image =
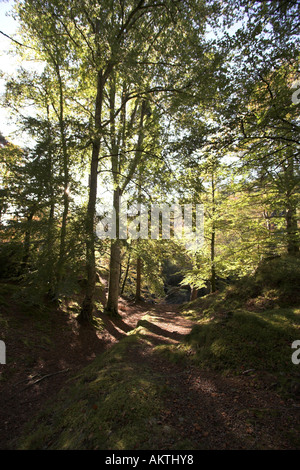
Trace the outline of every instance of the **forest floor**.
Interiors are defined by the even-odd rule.
[[[299,444],[300,405],[291,400],[282,398],[263,379],[259,384],[246,374],[224,377],[220,373],[202,370],[194,366],[171,362],[161,354],[153,354],[153,349],[158,345],[179,343],[190,330],[194,322],[180,314],[178,305],[138,303],[120,300],[120,319],[113,320],[101,315],[102,329],[97,330],[79,325],[73,313],[54,310],[51,315],[42,313],[40,318],[34,321],[30,312],[7,309],[2,309],[0,319],[1,333],[7,348],[7,365],[0,365],[0,420],[1,426],[0,449],[14,448],[16,440],[21,435],[24,425],[42,409],[46,400],[57,395],[60,390],[69,383],[70,378],[137,327],[138,323],[147,328],[147,334],[150,339],[146,346],[134,348],[130,358],[132,364],[146,367],[167,386],[170,391],[164,398],[164,408],[156,424],[161,427],[163,445],[171,450],[175,432],[184,449],[226,449],[296,449]]]

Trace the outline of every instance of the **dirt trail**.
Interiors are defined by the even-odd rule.
[[[106,332],[100,335],[113,340],[122,338],[129,331],[137,327],[138,324],[144,325],[155,339],[153,340],[158,343],[177,343],[181,341],[185,335],[189,333],[194,323],[182,316],[179,312],[180,305],[172,305],[164,303],[154,304],[141,303],[135,304],[130,304],[121,301],[120,306],[121,319],[112,320],[102,315],[101,317],[104,321],[106,328]]]
[[[16,335],[16,331],[7,332],[6,338],[9,354],[14,356],[14,361],[10,364],[11,376],[0,382],[1,399],[0,414],[1,429],[0,442],[0,449],[12,448],[14,440],[19,435],[23,425],[39,411],[50,396],[55,396],[62,387],[68,384],[69,378],[137,326],[138,322],[147,329],[147,333],[151,339],[152,346],[135,350],[135,355],[131,359],[146,366],[153,371],[153,376],[171,390],[165,402],[165,410],[161,418],[162,433],[167,433],[172,429],[181,435],[184,443],[188,438],[188,444],[197,449],[250,449],[255,448],[278,449],[293,449],[289,436],[296,434],[300,424],[299,411],[293,403],[284,401],[265,385],[253,381],[251,377],[246,376],[225,378],[216,373],[205,372],[195,367],[173,364],[154,352],[154,346],[160,344],[178,344],[190,330],[194,323],[180,315],[178,305],[159,304],[153,305],[144,303],[136,304],[121,300],[120,305],[121,318],[113,321],[109,317],[100,316],[106,328],[97,334],[93,328],[79,326],[74,316],[55,312],[51,318],[51,326],[49,347],[41,347],[39,333],[33,331],[32,320],[26,322],[20,313],[15,312],[15,317],[19,315],[23,338],[32,339],[32,347],[29,351]]]
[[[194,366],[185,366],[171,362],[160,355],[153,353],[153,346],[161,344],[175,344],[180,342],[193,326],[193,322],[180,315],[178,305],[159,304],[143,313],[147,315],[145,321],[140,322],[147,330],[147,337],[151,339],[152,347],[136,349],[131,361],[141,362],[153,372],[153,377],[168,387],[169,392],[165,404],[165,410],[161,418],[162,434],[175,430],[177,436],[182,436],[182,442],[195,449],[299,449],[300,409],[292,400],[285,401],[271,389],[269,384],[253,380],[253,376],[223,377],[221,374],[202,370]],[[174,442],[170,439],[170,449]],[[294,445],[294,440],[299,442]]]

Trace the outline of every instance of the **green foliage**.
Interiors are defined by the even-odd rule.
[[[110,292],[118,292],[118,281],[136,280],[136,260],[142,259],[142,282],[152,294],[163,295],[162,263],[164,259],[177,260],[178,251],[183,251],[178,272],[184,276],[183,283],[200,289],[209,285],[212,291],[219,287],[218,280],[229,282],[252,273],[266,256],[299,253],[299,164],[298,155],[299,107],[291,100],[291,86],[299,68],[299,54],[296,47],[298,8],[296,4],[274,7],[271,2],[188,2],[164,1],[152,4],[127,0],[123,3],[62,0],[16,2],[15,13],[20,23],[20,43],[15,49],[23,61],[44,61],[44,71],[29,72],[23,68],[7,80],[4,104],[10,109],[19,125],[34,141],[27,150],[13,147],[2,137],[0,153],[1,167],[0,215],[6,218],[0,229],[6,244],[3,249],[3,276],[19,275],[34,298],[47,294],[56,299],[74,293],[78,275],[89,279],[86,298],[92,300],[96,268],[108,264],[107,244],[95,240],[94,225],[97,202],[108,203],[104,196],[106,188],[142,203],[161,201],[203,204],[205,213],[204,246],[196,252],[186,252],[182,244],[150,240],[122,247],[123,260],[117,260],[116,265],[122,264],[122,278],[117,273]],[[286,285],[287,299],[295,289],[292,276],[289,291]],[[134,291],[129,282],[125,284],[125,293]],[[127,273],[126,264],[131,249],[132,254]]]
[[[300,260],[299,256],[283,256],[264,261],[258,266],[254,277],[256,285],[263,286],[264,290],[273,289],[278,292],[280,301],[289,305],[297,305],[300,301],[299,293],[300,273]]]

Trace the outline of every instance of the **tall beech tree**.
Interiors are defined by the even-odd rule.
[[[158,273],[149,272],[162,260],[165,243],[132,239],[127,242],[119,239],[119,197],[137,203],[162,202],[203,203],[206,216],[205,245],[201,253],[183,256],[187,283],[196,289],[209,281],[212,291],[217,289],[217,278],[243,275],[257,265],[261,257],[288,252],[292,257],[299,253],[298,205],[299,201],[299,108],[292,100],[292,86],[299,69],[297,2],[247,1],[222,2],[211,0],[104,0],[100,2],[88,0],[17,1],[15,11],[20,24],[20,35],[15,47],[23,60],[37,61],[39,66],[33,74],[23,70],[7,82],[7,104],[16,112],[17,120],[35,141],[23,154],[1,148],[8,161],[2,167],[4,186],[1,196],[1,215],[3,232],[14,225],[21,248],[19,255],[19,274],[43,273],[49,294],[58,300],[62,295],[70,277],[84,276],[79,322],[92,321],[96,294],[97,271],[105,264],[109,272],[106,312],[113,316],[118,314],[119,293],[126,291],[126,280],[136,273],[136,298],[140,297],[142,284],[151,278],[157,280]],[[117,222],[115,238],[104,241],[97,238],[98,203],[108,203],[105,192],[108,187]],[[18,190],[9,192],[8,174],[12,174]],[[10,209],[12,218],[8,225],[3,220]],[[173,242],[169,253],[184,246]],[[28,183],[21,183],[21,174],[27,175]]]

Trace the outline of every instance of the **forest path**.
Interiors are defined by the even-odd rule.
[[[166,389],[162,414],[160,418],[161,432],[170,449],[175,443],[182,442],[182,449],[291,449],[291,435],[296,435],[299,424],[299,409],[293,407],[292,403],[286,402],[273,391],[268,384],[262,384],[250,376],[223,377],[220,373],[202,370],[190,361],[179,363],[171,361],[165,356],[157,352],[157,346],[179,344],[194,324],[179,313],[179,305],[138,303],[120,300],[120,318],[113,320],[103,315],[99,317],[105,328],[98,332],[93,328],[80,326],[76,320],[76,315],[55,311],[35,325],[32,317],[17,310],[8,312],[14,319],[14,326],[5,332],[9,364],[0,383],[0,420],[1,424],[0,449],[13,448],[16,439],[22,431],[23,425],[42,409],[48,398],[55,397],[61,388],[68,385],[71,377],[138,326],[144,327],[143,334],[148,341],[139,343],[127,356],[132,365],[145,367],[157,385]]]
[[[126,323],[133,322],[145,328],[148,345],[133,349],[130,359],[132,363],[141,364],[151,372],[153,379],[168,390],[160,423],[164,442],[170,436],[168,449],[172,449],[173,444],[181,440],[184,449],[206,449],[210,450],[221,449],[291,449],[291,436],[297,436],[299,431],[299,408],[295,408],[291,402],[285,401],[272,390],[271,384],[259,382],[254,376],[245,374],[238,376],[223,376],[217,372],[203,370],[188,361],[186,363],[170,361],[166,356],[157,353],[156,346],[180,343],[195,323],[180,314],[179,305],[171,305],[162,303],[148,307],[135,305]]]
[[[189,333],[194,323],[179,313],[180,304],[173,304],[161,303],[153,304],[141,302],[137,303],[129,303],[125,301],[120,301],[119,308],[121,318],[112,319],[102,314],[100,314],[105,326],[105,331],[100,333],[100,337],[108,341],[118,340],[125,336],[128,332],[134,329],[139,325],[144,326],[148,329],[156,343],[177,343],[181,341],[185,335]]]

